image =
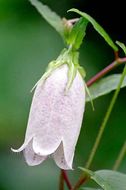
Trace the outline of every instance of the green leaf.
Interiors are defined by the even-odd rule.
[[[86,19],[92,24],[94,28],[105,40],[113,49],[114,51],[118,51],[118,48],[114,43],[110,37],[106,32],[95,20],[95,18],[94,20],[91,16],[84,12],[79,11],[78,9],[73,8],[68,11],[79,13],[78,14],[80,15]]]
[[[91,95],[92,100],[93,100],[99,97],[107,94],[114,90],[116,90],[117,87],[119,83],[121,76],[121,74],[114,74],[112,75],[111,75],[102,79],[98,82],[94,84],[90,87],[89,86],[89,90]],[[122,84],[121,88],[126,87],[126,76]],[[87,94],[86,99],[87,102],[90,101],[90,98]]]
[[[42,16],[51,26],[55,28],[55,30],[63,36],[64,36],[64,27],[62,19],[54,12],[47,6],[37,0],[29,0],[34,7],[35,5],[35,7]]]
[[[126,55],[126,47],[124,43],[117,41],[116,40],[116,44],[120,46],[119,47],[123,50],[125,55]]]
[[[98,188],[93,188],[85,187],[80,189],[87,190],[102,190]]]
[[[108,184],[110,184],[112,190],[126,190],[126,174],[124,174],[122,173],[109,170],[98,170],[100,171],[96,171],[95,174],[96,175],[100,176],[101,178],[105,180]],[[102,189],[108,190],[110,189],[106,189],[104,188]]]
[[[80,168],[83,172],[84,170],[84,172],[88,177],[88,178],[93,180],[105,190],[113,190],[110,185],[110,184],[105,181],[104,178],[103,178],[94,172],[90,170],[84,168]]]
[[[81,17],[77,23],[76,21],[76,23],[73,27],[71,31],[69,36],[68,43],[74,47],[72,48],[78,49],[80,46],[82,42],[84,37],[86,34],[86,29],[88,22],[85,18]]]
[[[94,180],[101,188],[102,186],[102,189],[107,190],[126,190],[126,174],[122,174],[122,173],[109,170],[101,170],[94,172],[90,170],[83,168],[81,168],[86,174],[87,175],[91,178],[90,179]]]

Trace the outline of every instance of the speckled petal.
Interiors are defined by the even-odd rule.
[[[57,114],[61,116],[60,120],[63,125],[60,125],[62,130],[63,148],[64,159],[69,167],[70,168],[72,168],[72,166],[74,155],[76,145],[80,131],[82,123],[83,116],[85,104],[85,89],[83,80],[80,74],[78,72],[69,91],[66,95],[61,97],[62,104],[59,104],[57,108]],[[55,155],[55,161],[56,159],[56,153]],[[59,157],[58,155],[58,160],[60,160]]]
[[[38,154],[43,155],[47,155],[53,153],[58,147],[61,142],[62,136],[62,128],[64,128],[64,122],[68,121],[67,115],[64,115],[64,104],[62,98],[67,95],[65,95],[65,89],[67,82],[67,76],[68,66],[64,65],[52,72],[52,74],[48,77],[44,83],[43,82],[38,84],[36,88],[31,107],[26,135],[26,141],[33,136],[34,136],[33,147],[34,151]],[[60,106],[61,109],[60,112],[58,111]]]
[[[24,153],[26,161],[29,165],[36,165],[44,161],[48,155],[53,155],[54,159],[58,166],[64,169],[72,169],[72,165],[73,161],[75,148],[80,131],[83,115],[85,104],[85,89],[83,80],[78,71],[69,90],[66,93],[66,87],[68,79],[68,65],[64,65],[54,70],[51,74],[44,82],[42,81],[38,84],[35,90],[29,116],[28,124],[26,132],[25,141],[21,148],[15,151],[21,151],[25,148]],[[31,146],[31,138],[33,143]]]
[[[57,150],[55,152],[52,156],[58,166],[62,169],[67,170],[72,169],[72,163],[67,163],[66,159],[65,158],[63,146],[63,143],[61,143]]]
[[[55,139],[56,134],[55,137],[53,133],[52,135],[53,135],[52,137],[50,133],[51,138],[50,136],[49,138],[47,133],[45,136],[45,138],[41,136],[41,133],[40,135],[36,135],[36,136],[33,140],[33,149],[35,153],[41,156],[46,156],[51,154],[56,151],[56,150],[59,146],[61,142],[61,140],[57,141],[57,139]]]
[[[36,154],[33,150],[32,146],[33,142],[31,140],[30,142],[23,152],[24,154],[24,155],[26,162],[29,166],[33,166],[38,165],[44,161],[47,157],[45,156],[40,156]]]
[[[70,99],[67,103],[66,101],[66,109],[64,109],[64,115],[68,115],[69,113],[69,118],[67,122],[65,124],[62,132],[63,138],[63,145],[65,157],[66,160],[69,165],[72,164],[74,155],[75,149],[80,132],[81,127],[82,123],[83,116],[85,105],[85,89],[83,80],[80,74],[78,72],[75,78],[71,88],[70,87],[69,93]],[[70,109],[71,108],[71,111],[70,113]],[[65,100],[64,103],[65,105]],[[69,108],[69,106],[71,107]],[[67,110],[69,109],[69,111]]]

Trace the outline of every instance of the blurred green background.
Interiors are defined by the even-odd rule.
[[[49,61],[56,58],[64,46],[64,45],[59,35],[47,24],[30,4],[27,0],[0,0],[0,190],[21,190],[34,189],[39,190],[58,189],[59,170],[51,159],[36,167],[28,167],[25,162],[22,154],[16,154],[11,151],[11,147],[17,148],[23,143],[29,111],[33,93],[29,93],[32,87],[44,72]],[[87,0],[65,0],[59,1],[43,0],[43,2],[50,6],[54,10],[63,17],[70,18],[76,15],[67,12],[67,10],[73,7],[77,8],[90,14],[105,28],[114,40],[120,40],[126,43],[126,30],[123,26],[123,13],[124,6],[122,1],[116,6],[113,1],[114,8],[113,11],[105,1],[99,2],[94,2]],[[125,99],[126,89],[122,89],[106,129],[102,140],[91,168],[94,169],[112,168],[113,165],[126,136],[126,106]],[[70,177],[73,182],[76,180],[80,172],[77,166],[83,166],[87,159],[100,125],[113,94],[113,93],[94,101],[95,107],[95,111],[93,112],[90,104],[87,104],[81,133],[78,142],[74,162],[74,168],[77,169],[69,173]],[[80,64],[84,66],[87,72],[86,81],[101,69],[108,65],[114,58],[113,52],[98,34],[89,26],[87,30],[87,34],[83,44],[80,50]],[[125,172],[126,168],[126,160],[125,158],[119,170]],[[122,67],[115,69],[112,73],[117,73],[122,71]]]

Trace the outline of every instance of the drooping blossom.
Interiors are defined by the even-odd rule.
[[[31,106],[27,127],[24,143],[18,150],[12,150],[18,152],[23,151],[25,159],[28,165],[32,166],[37,165],[41,163],[49,157],[52,157],[57,165],[61,168],[66,170],[67,169],[72,169],[73,160],[75,151],[76,144],[78,139],[82,123],[83,116],[85,105],[85,86],[82,77],[78,71],[77,72],[71,86],[67,92],[65,90],[67,84],[68,78],[68,65],[64,64],[53,71],[49,77],[45,81],[41,81],[38,83],[34,93],[33,100]]]

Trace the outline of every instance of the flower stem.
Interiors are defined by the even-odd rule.
[[[125,65],[120,81],[116,90],[113,96],[107,111],[102,123],[99,131],[94,144],[90,154],[89,157],[89,158],[86,164],[85,168],[89,168],[91,165],[93,160],[98,147],[102,137],[104,131],[109,118],[111,114],[113,108],[118,96],[122,83],[126,75],[126,65]],[[84,173],[83,173],[78,181],[75,186],[77,188],[72,188],[75,190],[79,188],[82,184],[84,179],[85,178]]]
[[[89,168],[92,162],[95,155],[96,151],[98,147],[104,131],[109,118],[115,103],[119,93],[121,86],[126,74],[126,65],[125,67],[121,77],[120,81],[116,90],[111,101],[105,116],[101,125],[100,129],[96,138],[96,140],[92,149],[88,160],[86,164],[86,168]]]
[[[61,169],[60,173],[59,186],[59,190],[64,190],[64,180],[62,171]]]
[[[105,75],[106,74],[112,70],[116,67],[120,65],[121,64],[126,62],[126,57],[122,58],[119,58],[114,61],[109,65],[102,70],[93,77],[87,82],[87,86],[89,87],[90,86]]]
[[[63,178],[64,179],[69,190],[72,190],[72,186],[69,179],[67,175],[67,172],[65,170],[61,170]]]
[[[82,175],[75,185],[72,190],[77,190],[82,184],[86,182],[88,178],[86,176]]]
[[[114,167],[113,165],[113,170],[117,170],[119,167],[123,159],[126,154],[126,141],[125,141],[120,151],[116,161],[115,162]]]

